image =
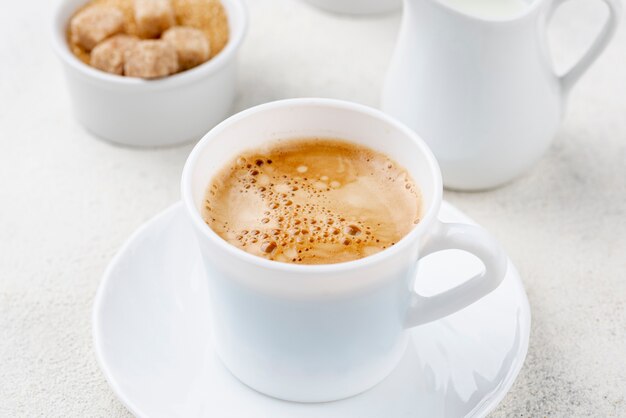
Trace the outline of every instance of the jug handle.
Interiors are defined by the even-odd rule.
[[[564,92],[567,94],[582,76],[602,53],[614,35],[618,26],[621,14],[621,0],[600,0],[607,5],[609,15],[600,32],[589,48],[575,64],[564,74],[559,77]],[[549,7],[547,13],[548,22],[558,7],[569,0],[554,0]]]

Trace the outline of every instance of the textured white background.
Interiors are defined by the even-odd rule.
[[[92,351],[90,317],[93,298],[105,266],[122,243],[138,226],[178,199],[180,171],[192,145],[160,150],[138,150],[116,147],[93,138],[73,120],[59,65],[50,49],[46,26],[49,20],[48,4],[41,2],[0,0],[0,416],[124,416],[129,415],[111,392],[98,368]],[[493,416],[554,417],[595,416],[626,416],[626,30],[620,29],[616,41],[574,90],[565,122],[547,156],[527,175],[502,189],[482,194],[446,193],[446,198],[484,225],[501,241],[520,270],[531,302],[533,323],[528,359],[514,387]],[[248,0],[252,25],[241,53],[240,84],[236,110],[275,99],[300,96],[323,96],[347,99],[375,106],[398,27],[399,15],[358,19],[332,16],[318,11],[297,0]],[[552,35],[555,53],[560,63],[569,63],[588,42],[605,14],[598,0],[572,0],[559,12]]]

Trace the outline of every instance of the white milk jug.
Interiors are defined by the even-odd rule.
[[[477,190],[495,187],[511,180],[525,171],[541,157],[548,147],[559,126],[564,110],[568,92],[604,49],[612,37],[618,24],[621,6],[618,0],[602,0],[609,8],[609,18],[591,47],[569,71],[562,75],[555,74],[547,45],[546,28],[555,9],[566,0],[405,0],[403,20],[395,53],[390,66],[382,96],[382,109],[406,123],[425,139],[440,162],[446,187],[464,190]]]

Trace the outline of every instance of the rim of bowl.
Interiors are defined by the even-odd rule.
[[[181,194],[185,209],[192,221],[193,227],[208,239],[216,243],[228,253],[242,261],[257,265],[268,269],[301,274],[312,273],[333,273],[368,267],[383,261],[403,250],[414,241],[436,220],[441,204],[443,192],[441,172],[436,158],[425,142],[418,134],[396,119],[377,109],[365,105],[343,100],[324,98],[295,98],[275,101],[266,103],[249,108],[226,119],[217,125],[201,138],[195,146],[186,160],[181,178]],[[375,254],[355,260],[333,264],[303,265],[279,262],[263,258],[249,253],[225,241],[205,223],[200,213],[195,206],[191,184],[194,169],[202,150],[213,137],[227,129],[232,125],[254,114],[272,109],[291,106],[322,106],[358,112],[381,120],[404,134],[407,138],[415,143],[423,154],[432,174],[432,180],[433,193],[432,202],[424,209],[422,219],[414,228],[394,245]]]
[[[127,77],[108,73],[94,68],[83,62],[70,51],[65,34],[69,18],[62,15],[67,6],[68,0],[58,0],[54,6],[53,19],[51,26],[51,36],[53,48],[62,61],[86,77],[98,82],[107,83],[111,86],[120,86],[124,88],[149,89],[169,88],[197,81],[216,72],[234,58],[245,36],[248,26],[248,17],[246,8],[241,0],[220,0],[226,11],[229,27],[229,38],[224,48],[214,57],[194,68],[162,78],[149,80],[135,77]],[[86,3],[90,0],[86,0],[82,3]]]

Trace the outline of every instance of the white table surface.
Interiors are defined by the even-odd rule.
[[[44,2],[3,0],[0,4],[0,416],[125,416],[129,414],[109,389],[96,363],[91,342],[91,305],[103,271],[117,249],[136,227],[179,199],[179,174],[192,145],[156,150],[140,150],[117,147],[93,138],[73,120],[60,68],[50,48],[46,28],[50,15]],[[529,354],[518,380],[493,417],[525,417],[626,416],[626,30],[622,28],[611,46],[573,92],[567,117],[548,154],[529,174],[502,189],[478,194],[446,192],[446,198],[485,226],[500,240],[520,270],[531,302],[533,320]],[[249,0],[251,28],[241,52],[240,81],[236,110],[275,99],[300,96],[337,97],[376,106],[385,69],[394,44],[400,15],[355,19],[324,14],[297,0]],[[572,1],[563,8],[551,33],[559,61],[568,62],[586,45],[605,13],[597,0]]]

